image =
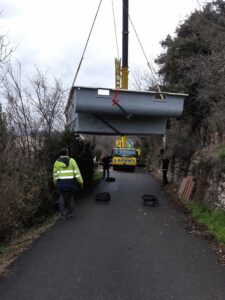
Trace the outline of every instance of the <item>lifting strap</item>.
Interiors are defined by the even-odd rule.
[[[119,103],[118,94],[119,96],[119,91],[120,90],[116,89],[113,97],[112,98],[112,106],[115,106],[116,105],[125,115],[128,120],[133,116],[133,115],[127,112]]]

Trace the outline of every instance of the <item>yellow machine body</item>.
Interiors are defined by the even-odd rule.
[[[118,137],[116,140],[116,146],[113,150],[112,157],[112,165],[114,170],[125,169],[132,171],[134,171],[136,166],[137,166],[137,149],[133,148],[132,141],[128,140],[126,136],[121,136],[123,137]]]

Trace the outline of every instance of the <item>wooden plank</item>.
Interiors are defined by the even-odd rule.
[[[193,190],[194,186],[193,176],[187,175],[189,176],[184,177],[182,180],[180,187],[178,191],[178,194],[181,199],[185,201],[188,201]]]
[[[193,190],[195,183],[192,179],[192,182],[190,184],[188,192],[187,192],[185,201],[188,201],[193,191]]]
[[[183,194],[181,198],[186,201],[189,191],[191,185],[193,180],[193,176],[187,176],[187,181]]]
[[[178,191],[179,198],[180,196],[181,198],[181,196],[183,193],[187,182],[187,178],[185,176],[182,180],[180,187]]]
[[[187,191],[190,181],[190,176],[187,176],[186,179],[187,179],[186,184],[184,188],[183,192],[181,196],[181,199],[185,199]]]
[[[186,195],[190,180],[187,176],[187,181],[182,195],[181,198],[183,200],[185,200],[186,199]]]

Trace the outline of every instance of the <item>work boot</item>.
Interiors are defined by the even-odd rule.
[[[75,215],[71,212],[67,214],[66,216],[67,220],[69,218],[71,218]]]
[[[66,218],[65,214],[60,214],[59,218],[63,220],[66,220]]]

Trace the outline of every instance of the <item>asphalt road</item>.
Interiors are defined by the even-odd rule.
[[[169,299],[186,300],[225,300],[225,267],[219,264],[207,241],[189,234],[184,229],[184,218],[169,201],[160,187],[159,183],[148,174],[115,172],[116,182],[110,183],[102,182],[97,188],[95,192],[110,191],[112,199],[109,203],[94,202],[94,194],[88,196],[77,204],[75,218],[65,221],[60,221],[41,237],[12,265],[9,276],[0,280],[0,300],[133,300]],[[156,208],[142,206],[142,195],[148,193],[158,195],[160,206]]]

